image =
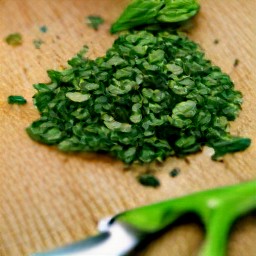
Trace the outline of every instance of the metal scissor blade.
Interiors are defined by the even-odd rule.
[[[59,248],[51,251],[39,253],[32,254],[31,256],[63,256],[65,255],[72,256],[70,255],[75,256],[84,255],[84,250],[89,250],[95,247],[95,246],[99,246],[103,243],[108,239],[110,235],[108,232],[103,232],[105,233],[100,233],[100,234],[78,242],[62,247]]]
[[[30,256],[86,256],[119,256],[126,255],[136,247],[140,242],[142,237],[140,233],[139,233],[127,226],[118,222],[113,222],[106,228],[109,230],[103,232],[98,235],[64,247],[51,251],[43,253],[36,253]]]

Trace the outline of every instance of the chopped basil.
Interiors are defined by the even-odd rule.
[[[22,96],[14,95],[16,96],[12,95],[8,97],[8,103],[10,104],[14,104],[23,105],[27,103],[27,100]]]
[[[238,66],[240,61],[238,60],[240,59],[235,59],[234,62],[233,66],[236,67]]]
[[[221,157],[227,153],[235,152],[240,151],[245,149],[250,145],[251,141],[251,140],[247,138],[233,137],[229,136],[231,137],[223,138],[218,141],[212,142],[212,145],[211,145],[214,149],[215,150],[215,154],[213,155],[213,159],[217,160]]]
[[[76,102],[82,102],[87,101],[90,97],[92,95],[88,94],[83,94],[79,92],[68,92],[67,94],[66,92],[66,97],[70,99],[71,101]]]
[[[139,183],[144,186],[147,186],[156,188],[160,186],[160,181],[152,174],[143,174],[138,177],[138,179]]]
[[[42,44],[44,43],[44,41],[40,39],[36,39],[32,41],[34,42],[33,43],[36,49],[40,49]]]
[[[214,42],[214,44],[219,44],[219,39],[215,39]]]
[[[19,33],[15,33],[8,35],[5,39],[6,43],[12,46],[18,46],[22,44],[22,35]]]
[[[169,172],[171,173],[169,173],[171,177],[175,177],[179,175],[180,173],[180,169],[178,168],[174,168],[174,169]]]
[[[39,84],[33,85],[38,92],[34,96],[34,103],[37,107],[41,115],[40,119],[32,123],[27,129],[28,134],[35,140],[46,144],[55,145],[62,151],[83,151],[106,152],[127,163],[139,162],[148,163],[154,160],[161,161],[172,155],[181,156],[200,151],[203,145],[207,145],[215,149],[214,159],[218,159],[227,153],[245,150],[250,144],[250,139],[233,137],[228,133],[229,121],[235,120],[241,108],[242,94],[234,89],[234,85],[229,76],[205,58],[204,54],[198,45],[186,37],[176,33],[139,31],[120,35],[111,48],[107,51],[105,56],[92,60],[83,57],[88,48],[84,47],[82,51],[68,62],[71,67],[61,71],[49,70],[48,75],[51,80],[49,84]]]
[[[88,26],[94,29],[94,30],[98,30],[99,26],[103,24],[104,23],[104,19],[102,17],[98,16],[90,15],[91,16],[87,16],[87,18],[86,18]]]
[[[48,27],[44,25],[39,28],[39,29],[42,33],[46,33],[48,31]]]

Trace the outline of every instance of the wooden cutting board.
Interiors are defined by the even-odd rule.
[[[128,1],[100,0],[0,0],[0,182],[0,256],[20,256],[66,244],[96,233],[96,226],[99,219],[133,207],[206,189],[256,179],[256,71],[256,26],[255,14],[256,4],[255,0],[201,0],[201,10],[195,21],[195,26],[189,34],[191,38],[200,43],[209,58],[231,76],[237,87],[244,95],[243,109],[238,119],[231,124],[231,131],[235,134],[252,138],[252,146],[244,152],[226,156],[223,162],[213,162],[210,158],[207,150],[184,159],[169,158],[162,166],[149,166],[156,169],[156,176],[161,180],[161,187],[156,189],[143,187],[137,183],[136,179],[139,169],[125,170],[122,163],[109,157],[92,154],[66,154],[59,152],[54,148],[39,144],[31,140],[23,130],[40,115],[32,104],[32,97],[35,92],[31,84],[48,81],[46,69],[58,69],[66,65],[66,61],[78,52],[85,43],[90,47],[89,57],[93,58],[104,54],[115,38],[109,34],[108,29],[124,8]],[[199,227],[191,223],[174,229],[151,245],[140,255],[165,255],[180,256],[195,255],[203,239],[203,234]],[[231,235],[229,250],[229,256],[254,256],[256,251],[256,218],[251,215],[238,222]],[[96,32],[85,24],[85,17],[92,14],[101,15],[107,22]],[[8,46],[3,40],[9,33],[20,32],[23,37],[23,45],[16,47]],[[6,98],[10,95],[22,95],[29,101],[25,106],[9,105]],[[171,178],[168,173],[174,167],[181,168],[181,174],[175,178]],[[39,50],[34,47],[33,40],[40,39],[44,42]],[[44,34],[38,29],[45,24],[49,30]],[[238,67],[232,66],[236,58],[240,60]],[[219,40],[218,44],[214,43],[215,39]]]

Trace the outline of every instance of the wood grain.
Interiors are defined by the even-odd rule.
[[[32,83],[48,82],[46,70],[59,68],[66,65],[66,61],[79,51],[84,44],[90,45],[90,58],[102,55],[112,43],[115,37],[108,33],[109,26],[118,16],[128,1],[95,0],[0,0],[0,157],[0,198],[1,202],[0,215],[0,256],[21,256],[62,245],[95,233],[98,220],[126,209],[163,199],[170,198],[209,188],[236,183],[256,178],[256,71],[256,39],[255,0],[207,0],[201,1],[202,8],[195,22],[195,26],[188,36],[200,43],[209,58],[231,76],[237,87],[244,95],[243,109],[238,119],[230,125],[233,134],[251,137],[253,142],[250,148],[244,152],[226,156],[223,163],[211,162],[207,150],[189,157],[187,161],[170,157],[161,167],[152,166],[163,185],[158,189],[144,188],[135,181],[138,170],[124,171],[123,164],[109,157],[92,154],[62,154],[54,148],[36,143],[29,138],[23,129],[39,116],[32,103],[32,97],[35,92]],[[203,239],[203,234],[199,227],[191,223],[174,229],[147,248],[141,255],[165,255],[180,256],[195,255]],[[229,251],[229,256],[255,256],[256,226],[255,216],[248,216],[236,225],[231,236]],[[96,32],[86,26],[84,17],[91,14],[99,14],[106,20],[105,24]],[[20,32],[23,36],[23,46],[13,47],[6,44],[3,40],[9,33]],[[29,102],[23,106],[7,105],[7,97],[14,94],[23,95]],[[182,171],[178,177],[170,178],[167,173],[174,167],[179,167]],[[40,49],[34,49],[33,39],[40,39],[44,41]],[[48,28],[47,33],[42,33],[38,28],[45,24]],[[233,64],[236,58],[241,61],[235,69]],[[219,39],[219,44],[214,44],[215,39]]]

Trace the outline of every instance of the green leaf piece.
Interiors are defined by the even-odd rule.
[[[139,183],[144,186],[152,187],[156,188],[160,186],[160,181],[152,174],[143,174],[138,177],[138,179]]]
[[[209,145],[213,147],[215,151],[215,152],[212,158],[215,160],[217,160],[221,157],[225,155],[227,153],[235,152],[244,150],[251,144],[251,140],[248,138],[232,137],[228,137],[215,142],[209,143]]]
[[[133,0],[127,7],[123,12],[117,21],[112,25],[111,30],[112,33],[115,33],[119,31],[124,30],[130,29],[137,26],[145,24],[150,24],[155,23],[158,13],[164,4],[164,0]]]
[[[27,101],[23,96],[15,95],[10,95],[12,96],[8,96],[8,103],[10,104],[14,104],[23,105],[27,103]]]
[[[197,110],[196,106],[196,102],[189,100],[187,101],[181,102],[177,104],[174,108],[172,112],[173,114],[172,116],[173,118],[178,117],[187,118],[191,118],[196,114]]]
[[[42,44],[45,42],[43,40],[39,38],[40,39],[35,39],[34,38],[33,43],[36,49],[40,49]]]
[[[158,21],[162,22],[166,22],[170,23],[175,22],[179,22],[187,20],[195,15],[196,15],[200,8],[199,3],[195,0],[165,0],[165,4],[163,8],[159,11],[157,18]]]
[[[131,29],[140,26],[147,25],[156,24],[160,22],[165,23],[175,23],[185,21],[196,15],[199,10],[200,6],[197,0],[133,0],[126,8],[114,24],[112,25],[111,30],[112,33],[116,33],[120,31],[125,30]]]
[[[5,39],[6,43],[9,45],[14,46],[18,46],[22,44],[22,35],[19,33],[15,33],[8,35]]]
[[[91,15],[86,18],[88,26],[94,29],[94,30],[98,30],[99,26],[103,24],[104,23],[104,19],[102,17],[95,15]]]
[[[87,101],[90,97],[92,95],[88,94],[83,94],[79,92],[68,92],[67,94],[66,92],[66,97],[70,99],[71,101],[76,102],[82,102]]]
[[[45,25],[41,26],[40,25],[39,29],[42,33],[46,33],[48,31],[48,27]]]

